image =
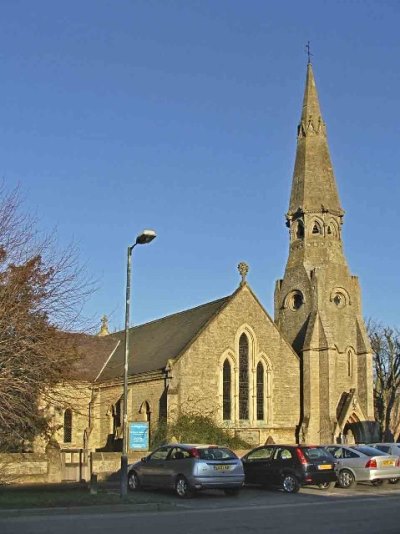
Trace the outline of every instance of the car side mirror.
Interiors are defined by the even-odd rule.
[[[145,457],[141,458],[141,461],[145,463],[148,461],[148,457]]]

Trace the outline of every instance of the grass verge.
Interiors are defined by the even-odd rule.
[[[105,490],[99,490],[97,494],[92,495],[87,488],[76,488],[63,490],[55,489],[54,490],[32,489],[27,490],[21,489],[16,490],[7,488],[0,488],[0,509],[46,508],[84,506],[132,504],[169,504],[172,500],[170,495],[164,494],[146,492],[130,493],[124,498],[120,497],[117,491]]]

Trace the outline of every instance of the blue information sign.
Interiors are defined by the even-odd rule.
[[[149,422],[129,422],[129,450],[148,450],[149,446]]]

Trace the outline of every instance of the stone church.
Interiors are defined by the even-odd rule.
[[[362,316],[359,280],[349,270],[343,250],[342,229],[344,212],[341,206],[329,152],[325,124],[322,117],[312,67],[309,62],[300,121],[297,131],[297,147],[290,200],[286,220],[289,231],[289,254],[283,278],[276,282],[274,321],[253,292],[246,279],[248,269],[245,263],[238,264],[241,277],[239,286],[231,295],[130,329],[128,400],[128,421],[148,420],[152,430],[160,420],[170,421],[185,412],[209,414],[223,427],[251,443],[286,442],[330,443],[340,441],[356,442],[374,440],[374,423],[372,355]],[[105,323],[99,336],[82,336],[81,348],[83,357],[79,373],[79,386],[73,385],[71,407],[56,413],[62,426],[55,435],[62,448],[82,447],[91,450],[110,450],[121,437],[124,354],[124,331],[109,334]]]

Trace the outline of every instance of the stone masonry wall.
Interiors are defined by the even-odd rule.
[[[176,417],[181,410],[212,415],[216,421],[253,444],[263,443],[270,437],[276,442],[295,442],[295,433],[300,417],[300,369],[299,358],[284,340],[272,321],[267,315],[248,287],[244,286],[199,336],[180,359],[173,364],[172,373],[173,377],[170,387],[168,417]],[[250,380],[250,394],[249,399],[250,409],[249,420],[238,421],[238,350],[239,338],[242,333],[246,334],[249,340],[250,358],[249,374]],[[222,421],[222,366],[226,357],[232,362],[234,391],[233,398],[233,416],[231,421]],[[270,388],[264,401],[267,413],[263,422],[256,419],[256,401],[255,380],[256,366],[259,361],[263,362],[268,370]]]

